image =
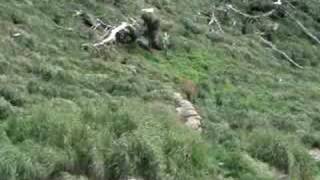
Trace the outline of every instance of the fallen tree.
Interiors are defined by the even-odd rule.
[[[120,33],[125,34],[128,36],[133,37],[134,32],[134,28],[135,29],[133,25],[126,22],[122,22],[119,26],[115,27],[112,27],[106,32],[105,39],[98,43],[96,43],[95,42],[94,47],[101,47],[99,46],[114,44],[121,41]]]
[[[109,25],[105,23],[101,20],[97,18],[96,24],[91,29],[96,30],[101,27],[104,29],[104,34],[101,41],[94,44],[93,47],[99,47],[107,45],[110,45],[118,43],[127,44],[131,43],[136,42],[142,47],[146,49],[156,49],[161,50],[165,46],[161,40],[160,35],[160,19],[155,15],[153,7],[148,9],[143,9],[142,11],[143,13],[141,17],[142,23],[138,23],[134,18],[130,18],[131,23],[127,22],[122,22],[120,25],[116,26]],[[167,33],[165,37],[168,37]]]

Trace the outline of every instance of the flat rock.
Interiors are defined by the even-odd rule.
[[[182,95],[179,93],[174,93],[174,98],[176,102],[177,105],[176,110],[179,116],[182,118],[185,125],[193,129],[198,131],[202,131],[201,126],[201,117],[194,106],[190,101],[183,99]]]

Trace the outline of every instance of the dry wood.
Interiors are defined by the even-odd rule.
[[[320,44],[320,40],[307,29],[300,21],[292,17],[291,17],[295,22],[302,30],[307,36],[319,44]]]
[[[260,39],[262,42],[273,50],[281,55],[288,61],[293,65],[298,68],[303,69],[303,67],[297,63],[288,55],[284,52],[280,50],[271,42],[267,40],[262,37],[260,37]]]
[[[117,39],[116,38],[117,33],[118,33],[123,30],[128,31],[128,28],[132,28],[134,27],[130,24],[126,22],[122,22],[120,25],[114,28],[107,32],[106,37],[105,39],[98,43],[94,44],[94,47],[99,47],[104,45],[109,44],[115,43]]]
[[[255,19],[257,19],[270,16],[276,11],[274,9],[266,13],[259,15],[252,15],[245,13],[244,13],[241,11],[235,8],[230,4],[229,3],[226,7],[234,12],[248,18]]]
[[[212,25],[214,23],[218,26],[218,30],[222,33],[224,33],[224,32],[220,23],[216,17],[215,14],[214,10],[213,9],[211,16],[211,18],[208,24],[208,25]]]

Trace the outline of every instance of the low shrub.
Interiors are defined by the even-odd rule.
[[[252,156],[258,159],[268,163],[289,174],[292,179],[312,180],[314,176],[314,163],[305,148],[298,143],[295,139],[288,137],[276,131],[257,130],[252,133],[250,137],[251,141],[248,150]]]
[[[202,25],[198,24],[193,21],[191,20],[193,19],[184,18],[182,21],[184,26],[186,30],[194,34],[202,34],[204,33],[206,29]]]
[[[320,148],[320,133],[314,132],[309,132],[311,133],[304,134],[301,139],[302,143],[306,145],[307,147],[316,148]]]
[[[0,98],[2,95],[2,97],[14,106],[22,106],[24,104],[25,100],[22,93],[23,89],[19,89],[19,87],[11,86],[2,86],[4,87],[0,87]]]
[[[3,119],[7,118],[12,112],[12,108],[11,104],[4,99],[5,98],[0,97],[0,120]]]

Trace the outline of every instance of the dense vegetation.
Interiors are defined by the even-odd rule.
[[[255,22],[230,13],[217,13],[225,34],[209,31],[207,19],[198,15],[200,11],[210,12],[212,5],[221,6],[228,3],[249,14],[261,14],[269,11],[272,1],[246,0],[131,0],[7,0],[0,2],[0,179],[6,180],[103,179],[125,179],[129,176],[153,180],[239,179],[246,180],[271,180],[286,175],[292,180],[313,180],[320,176],[319,164],[308,153],[309,149],[320,148],[320,80],[319,75],[320,45],[313,41],[280,9],[276,15]],[[112,49],[102,48],[98,50],[91,47],[92,43],[97,41],[97,34],[88,27],[79,16],[73,16],[79,9],[94,17],[98,17],[111,24],[116,24],[141,15],[141,8],[155,7],[160,18],[162,31],[170,33],[170,45],[166,51],[147,51],[134,44],[116,46]],[[203,132],[199,133],[187,128],[177,120],[172,92],[189,92],[185,81],[191,81],[198,90],[192,93],[192,100],[203,117]],[[293,14],[316,36],[320,39],[320,3],[316,0],[288,0],[293,6]],[[304,68],[298,69],[289,64],[285,59],[259,41],[257,30],[266,32],[270,40]],[[267,24],[274,22],[280,24],[278,31],[268,31]]]

